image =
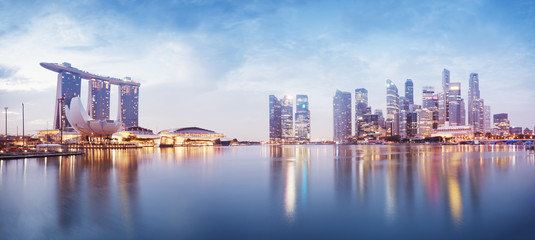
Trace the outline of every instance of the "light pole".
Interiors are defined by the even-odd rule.
[[[5,111],[5,135],[7,139],[7,113],[8,107],[4,107]]]
[[[63,144],[63,127],[64,123],[63,122],[64,117],[63,119],[64,105],[64,99],[66,99],[62,96],[63,97],[60,97],[58,102],[60,110],[59,109],[60,113],[60,145]]]
[[[24,123],[25,125],[24,116],[24,103],[22,103],[22,131],[23,145],[22,143],[23,150],[24,152],[25,140],[25,130],[24,125],[25,127]]]

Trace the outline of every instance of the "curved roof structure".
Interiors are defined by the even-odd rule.
[[[65,112],[66,116],[72,127],[83,135],[88,136],[97,136],[102,137],[111,135],[116,132],[121,128],[121,122],[112,120],[95,120],[90,117],[85,110],[82,105],[81,100],[79,97],[72,98],[70,106],[65,106]]]
[[[169,132],[178,133],[217,133],[214,131],[205,129],[197,127],[185,127],[187,128],[183,128],[175,129]]]
[[[128,78],[124,79],[115,78],[107,76],[102,76],[90,73],[73,67],[68,63],[59,64],[57,63],[45,63],[43,62],[39,64],[45,68],[52,71],[58,72],[66,71],[74,73],[79,74],[81,78],[86,79],[95,79],[107,81],[112,84],[119,85],[125,85],[140,86],[140,83],[129,79]]]

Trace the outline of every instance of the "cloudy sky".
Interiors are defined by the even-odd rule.
[[[216,1],[204,0],[146,1],[124,0],[43,1],[1,0],[0,8],[0,106],[9,108],[9,133],[15,134],[18,125],[21,133],[21,102],[26,104],[26,131],[45,129],[52,126],[57,74],[39,66],[40,62],[69,62],[75,67],[97,74],[122,78],[128,76],[141,83],[140,96],[140,125],[157,131],[169,128],[195,126],[211,129],[241,140],[266,140],[268,136],[268,96],[273,93],[277,96],[303,94],[309,95],[313,139],[332,139],[332,98],[337,89],[353,92],[355,88],[368,88],[372,109],[386,109],[385,80],[391,78],[402,92],[405,79],[412,78],[415,86],[415,101],[421,104],[421,88],[426,85],[440,87],[442,68],[450,69],[452,82],[461,82],[466,99],[469,73],[479,72],[481,94],[494,113],[508,112],[512,125],[534,128],[535,121],[535,5],[529,1],[270,1]],[[112,89],[112,117],[117,113],[117,89]],[[87,87],[83,85],[82,95],[87,99]]]

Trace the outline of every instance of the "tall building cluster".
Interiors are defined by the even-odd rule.
[[[305,143],[310,141],[310,114],[308,96],[306,95],[297,95],[295,99],[295,117],[294,114],[294,103],[291,96],[285,96],[279,100],[275,95],[269,95],[269,138],[271,143]]]
[[[138,114],[139,90],[140,84],[132,80],[128,77],[121,79],[109,77],[105,77],[94,74],[72,67],[70,63],[64,63],[60,64],[54,63],[41,63],[40,65],[45,68],[54,71],[58,73],[56,98],[56,103],[54,119],[54,128],[57,129],[73,130],[70,124],[66,119],[65,110],[65,106],[70,106],[72,98],[80,96],[81,88],[81,80],[84,79],[88,80],[88,105],[87,110],[90,117],[96,120],[110,120],[110,91],[111,85],[119,85],[119,105],[118,120],[120,120],[125,128],[138,126]]]

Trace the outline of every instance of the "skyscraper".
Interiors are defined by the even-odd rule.
[[[443,69],[442,76],[442,90],[439,94],[439,121],[441,125],[442,125],[446,124],[444,123],[450,121],[449,118],[449,112],[450,114],[449,107],[449,93],[450,75],[450,71],[446,69]]]
[[[88,113],[93,119],[98,120],[108,120],[110,112],[110,83],[99,79],[90,79],[88,88],[89,92],[88,103]]]
[[[119,115],[119,119],[123,124],[124,128],[138,126],[138,110],[139,90],[139,86],[131,85],[120,85],[120,100],[119,104],[120,108]]]
[[[310,115],[308,97],[307,95],[296,95],[296,102],[295,125],[295,136],[297,141],[304,142],[310,142]]]
[[[351,93],[337,90],[333,100],[333,127],[334,129],[333,140],[339,143],[348,143],[350,140],[352,132],[351,111]]]
[[[70,106],[71,100],[72,98],[80,96],[81,86],[81,78],[79,74],[67,71],[59,71],[58,75],[57,84],[56,103],[55,107],[54,128],[59,130],[63,124],[63,129],[67,129],[71,128],[71,124],[66,120],[65,111],[65,106]],[[70,67],[70,63],[63,63],[63,66]]]
[[[409,104],[414,104],[413,83],[414,82],[410,79],[407,79],[405,83],[405,98],[407,98],[409,102]]]
[[[291,97],[289,96],[284,96],[282,100],[281,101],[281,120],[282,134],[282,138],[283,142],[288,142],[292,141],[294,137],[293,126],[293,102]]]
[[[494,134],[502,136],[509,136],[510,134],[510,124],[507,113],[502,113],[498,114],[494,114],[493,118],[494,124],[494,129],[495,133]]]
[[[451,126],[459,126],[464,125],[464,101],[461,97],[461,83],[457,82],[452,82],[454,83],[449,83],[449,89],[448,93],[449,103],[449,122]]]
[[[482,131],[486,134],[487,133],[492,133],[492,129],[491,114],[491,107],[487,105],[484,105],[484,131]]]
[[[468,103],[468,124],[474,127],[474,132],[485,132],[484,125],[484,101],[480,98],[479,81],[477,73],[471,73],[469,80]]]
[[[387,96],[386,94],[387,110],[386,127],[388,136],[392,136],[399,135],[399,115],[400,111],[398,90],[395,84],[388,78],[386,82],[388,87],[386,88]]]
[[[270,95],[269,98],[269,136],[270,142],[274,143],[278,143],[281,142],[282,135],[281,120],[281,104],[279,100],[273,95]]]
[[[359,121],[363,120],[364,116],[367,112],[368,100],[368,92],[365,88],[361,88],[359,89],[355,89],[355,135],[359,136]]]

